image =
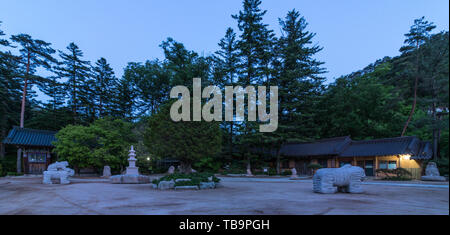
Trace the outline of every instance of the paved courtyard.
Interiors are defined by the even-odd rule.
[[[364,184],[365,194],[343,194],[325,195],[312,193],[312,180],[303,180],[291,181],[285,178],[275,179],[233,178],[223,178],[223,187],[213,190],[189,191],[160,191],[152,189],[151,185],[115,185],[97,180],[81,180],[68,185],[43,185],[40,178],[0,178],[0,214],[225,214],[250,214],[254,215],[303,214],[313,215],[332,214],[389,214],[393,215],[404,214],[449,214],[449,192],[448,183],[394,182],[368,182]]]

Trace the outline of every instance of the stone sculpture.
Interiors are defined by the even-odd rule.
[[[170,166],[168,170],[168,174],[174,174],[175,172],[175,167],[174,166]]]
[[[43,171],[43,183],[46,184],[52,184],[52,179],[59,179],[61,185],[62,184],[69,184],[70,182],[68,179],[69,176],[73,176],[74,174],[74,170],[67,167],[69,165],[67,161],[62,161],[64,162],[56,162],[48,166],[47,171]]]
[[[246,176],[253,176],[253,175],[250,168],[249,169],[248,167]]]
[[[300,178],[298,177],[296,168],[292,168],[291,171],[292,174],[291,175],[290,179],[296,179]]]
[[[446,178],[440,175],[439,171],[435,162],[429,162],[427,165],[425,172],[425,176],[423,176],[420,178],[424,181],[446,181]]]
[[[317,170],[313,178],[313,191],[316,193],[330,194],[338,192],[355,193],[363,193],[363,190],[361,186],[361,181],[365,178],[365,174],[364,170],[360,167],[354,166],[347,164],[340,168],[325,168]]]
[[[129,151],[129,155],[128,162],[129,160],[129,165],[126,169],[126,170],[125,174],[119,175],[115,175],[110,177],[110,182],[114,184],[143,184],[150,183],[150,179],[148,176],[140,175],[138,169],[134,163],[138,160],[134,157],[136,156],[133,146],[132,145]]]
[[[109,178],[111,175],[111,170],[110,166],[104,166],[103,173],[102,177],[107,178]]]

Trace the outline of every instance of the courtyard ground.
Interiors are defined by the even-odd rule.
[[[92,179],[78,180],[68,185],[43,185],[40,178],[15,178],[0,178],[0,214],[214,214],[227,215],[232,214],[257,215],[268,214],[272,215],[285,214],[301,215],[346,214],[387,214],[391,215],[408,214],[449,214],[449,193],[448,182],[442,183],[418,182],[401,182],[369,181],[364,184],[365,194],[340,194],[327,195],[312,193],[312,180],[298,180],[294,181],[283,178],[222,178],[223,187],[212,190],[186,191],[161,191],[153,189],[151,184],[139,185],[124,185],[110,184],[101,179]]]

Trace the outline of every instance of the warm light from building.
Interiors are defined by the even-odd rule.
[[[150,161],[150,157],[147,157],[147,161]]]
[[[405,160],[410,160],[411,156],[410,154],[404,154],[406,155],[401,155],[402,159]]]

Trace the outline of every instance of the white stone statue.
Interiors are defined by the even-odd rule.
[[[253,176],[253,175],[250,168],[247,168],[247,172],[246,176]]]
[[[296,168],[292,168],[291,171],[292,174],[291,175],[290,179],[296,179],[300,178],[298,177]]]
[[[420,178],[424,181],[446,181],[446,178],[440,175],[439,171],[435,162],[429,162],[427,165],[425,172],[425,176],[423,176]]]
[[[336,192],[357,193],[363,193],[363,190],[361,186],[361,182],[366,176],[364,171],[361,167],[353,166],[347,164],[340,168],[324,168],[317,170],[313,178],[313,191],[317,193],[331,194]]]
[[[174,166],[170,166],[168,170],[168,174],[174,174],[175,171],[175,167]]]
[[[62,161],[64,162],[56,162],[52,164],[49,165],[47,171],[43,171],[43,183],[46,184],[52,184],[52,179],[58,179],[60,180],[60,184],[69,184],[70,182],[68,179],[69,176],[73,176],[74,174],[74,170],[67,167],[69,165],[67,161]]]

